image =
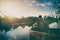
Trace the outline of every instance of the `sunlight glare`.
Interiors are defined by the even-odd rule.
[[[6,4],[2,6],[2,10],[3,10],[5,15],[7,16],[11,16],[19,18],[23,15],[20,11],[23,9],[19,9],[17,5],[13,4]]]

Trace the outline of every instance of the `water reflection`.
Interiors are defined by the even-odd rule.
[[[1,32],[0,30],[0,40],[8,40],[8,38],[5,32]]]
[[[29,35],[30,37],[29,33],[29,29],[30,31],[31,27],[27,26],[22,27],[24,26],[20,26],[17,28],[7,32],[8,36],[9,36],[9,40],[14,40],[12,39],[16,40],[14,39],[19,40],[29,40]]]

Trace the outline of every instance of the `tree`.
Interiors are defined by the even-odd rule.
[[[9,31],[11,27],[11,25],[10,25],[4,20],[5,19],[0,16],[0,31],[6,30],[4,31]]]
[[[56,13],[56,14],[60,14],[60,0],[55,0],[53,3],[54,9]]]

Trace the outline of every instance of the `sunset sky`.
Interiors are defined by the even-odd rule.
[[[43,15],[41,16],[53,14],[55,9],[54,8],[53,2],[56,0],[0,0],[0,9],[3,13],[4,12],[5,15],[10,16],[14,16],[19,18],[20,17],[24,16],[25,17],[30,16],[34,16]]]

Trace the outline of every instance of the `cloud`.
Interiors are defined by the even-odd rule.
[[[32,5],[36,3],[36,0],[24,0],[24,2],[30,6],[34,6]]]
[[[36,6],[40,6],[45,7],[46,5],[50,6],[48,5],[52,5],[52,3],[36,3]]]
[[[47,5],[52,5],[52,2],[48,2],[48,3],[45,4]]]
[[[36,3],[36,1],[32,1],[32,3]]]
[[[48,15],[49,12],[47,11],[46,13],[45,11],[41,11],[41,10],[39,10],[39,9],[35,8],[36,6],[39,6],[40,7],[41,6],[41,7],[45,7],[46,5],[45,3],[39,3],[36,0],[20,0],[18,1],[19,0],[9,1],[9,2],[6,2],[4,4],[6,4],[8,7],[11,5],[11,7],[14,7],[9,9],[13,9],[14,12],[18,15],[18,17],[22,17],[23,15],[24,17],[28,17],[28,16],[36,16],[36,15],[42,15],[43,16],[43,15]],[[34,4],[36,5],[34,6]],[[9,12],[13,10],[11,10]],[[7,4],[9,4],[7,5]],[[8,8],[6,7],[6,8]],[[8,5],[9,5],[9,6]],[[4,7],[4,6],[3,6]],[[4,8],[3,8],[4,9]],[[16,9],[16,10],[15,9]],[[6,11],[6,10],[5,10]],[[8,11],[8,10],[7,11]],[[16,12],[17,11],[17,12]]]
[[[43,7],[47,5],[43,3],[41,3],[40,6],[44,6]]]
[[[43,3],[42,3],[36,3],[36,6],[42,6],[43,7],[47,5]]]
[[[51,3],[47,3],[47,5],[51,5]]]

